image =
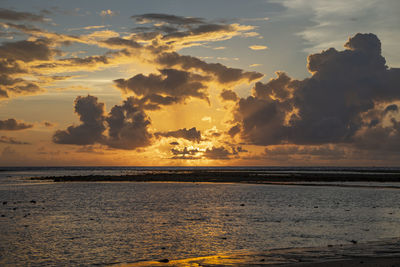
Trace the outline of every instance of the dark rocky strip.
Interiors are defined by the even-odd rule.
[[[284,172],[275,171],[271,172],[259,171],[220,171],[194,170],[192,171],[162,171],[145,173],[133,175],[110,176],[106,175],[67,176],[53,177],[40,177],[30,178],[33,180],[52,180],[55,182],[102,182],[121,181],[144,182],[204,182],[227,183],[268,183],[279,182],[283,183],[298,182],[400,182],[400,171],[388,172],[365,172],[361,171],[353,172]]]

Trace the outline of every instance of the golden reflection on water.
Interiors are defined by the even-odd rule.
[[[213,266],[233,266],[245,264],[249,264],[254,261],[254,257],[249,258],[249,255],[241,255],[219,254],[217,255],[184,259],[176,260],[171,260],[167,263],[164,263],[156,261],[149,261],[129,264],[125,264],[115,265],[113,266],[124,267],[129,267],[164,266],[190,267]]]

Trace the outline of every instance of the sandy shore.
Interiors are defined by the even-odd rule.
[[[296,264],[278,265],[279,266],[304,267],[360,267],[396,267],[400,266],[400,257],[380,257],[375,258],[369,257],[361,257],[361,258],[341,260],[331,261],[327,261],[311,263],[300,263]],[[269,266],[274,266],[273,264]]]
[[[364,243],[360,244],[346,245],[337,245],[324,247],[304,248],[273,249],[262,252],[256,253],[220,254],[210,256],[182,259],[160,259],[160,260],[126,263],[115,265],[120,267],[139,266],[176,266],[180,267],[187,266],[219,267],[226,266],[236,267],[253,266],[279,266],[302,267],[348,267],[352,266],[375,267],[400,267],[400,239],[392,239],[390,240]]]

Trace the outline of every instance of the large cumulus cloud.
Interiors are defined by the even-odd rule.
[[[97,97],[88,95],[87,97],[78,96],[75,101],[75,111],[79,116],[81,124],[77,126],[72,125],[65,130],[59,130],[54,133],[53,138],[53,142],[60,144],[87,145],[100,144],[113,148],[124,149],[134,149],[150,145],[150,140],[152,136],[148,131],[148,126],[150,125],[150,121],[146,114],[141,109],[134,105],[129,98],[120,105],[115,105],[111,110],[109,114],[106,114],[104,103],[99,103]]]
[[[79,116],[79,118],[82,123],[77,126],[70,126],[65,130],[59,130],[54,134],[53,139],[54,143],[65,144],[88,145],[98,142],[101,142],[105,128],[104,122],[105,118],[104,104],[98,102],[96,97],[88,95],[87,97],[78,96],[75,101],[75,111]]]
[[[271,80],[267,83],[258,83],[254,86],[252,95],[239,101],[236,108],[235,115],[236,121],[240,123],[242,131],[242,138],[249,143],[260,145],[291,144],[307,145],[312,144],[343,143],[360,144],[359,140],[373,133],[381,137],[398,136],[396,128],[398,124],[395,117],[391,118],[392,124],[387,123],[389,111],[398,111],[393,102],[400,100],[400,69],[387,67],[381,53],[381,42],[374,34],[357,34],[345,43],[345,50],[339,52],[333,48],[308,56],[308,68],[312,76],[303,80],[296,80],[281,72],[277,72],[277,78]],[[381,114],[381,116],[376,116],[373,123],[365,118],[367,113]]]

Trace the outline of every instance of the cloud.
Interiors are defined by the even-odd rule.
[[[270,20],[270,18],[266,17],[261,17],[259,18],[242,18],[239,20],[244,21],[248,21],[252,22],[265,21],[263,22]]]
[[[398,44],[400,40],[400,29],[398,26],[400,23],[400,17],[388,15],[395,10],[399,10],[400,6],[398,0],[388,0],[384,2],[372,0],[356,0],[352,1],[342,0],[338,0],[334,2],[314,0],[278,0],[279,4],[283,4],[287,8],[282,15],[288,16],[301,14],[309,19],[311,23],[306,24],[304,29],[297,33],[307,44],[305,51],[309,53],[313,53],[329,47],[340,48],[344,39],[348,38],[350,33],[359,32],[377,32],[384,45],[386,54],[391,56],[387,58],[391,65],[398,66],[400,62],[400,56],[398,52]]]
[[[84,30],[85,30],[99,29],[104,28],[112,25],[92,25],[94,26],[89,26],[74,28],[69,28],[68,31]]]
[[[38,40],[30,41],[24,40],[20,41],[3,43],[0,47],[0,57],[4,58],[8,60],[21,60],[25,62],[29,62],[35,60],[47,60],[51,59],[55,55],[60,52],[50,47],[51,43],[48,39],[36,39]]]
[[[245,81],[250,82],[261,78],[264,76],[260,73],[256,72],[246,72],[240,69],[232,68],[227,67],[219,63],[207,63],[197,58],[190,56],[183,56],[174,52],[169,53],[163,53],[156,59],[156,63],[166,67],[179,67],[185,70],[197,70],[202,71],[207,74],[212,74],[216,78],[219,83],[224,84],[235,82]]]
[[[238,124],[232,127],[228,130],[228,133],[232,138],[239,133],[240,133],[241,129],[240,124]]]
[[[357,34],[346,42],[344,51],[338,51],[332,48],[308,57],[308,68],[312,76],[303,80],[294,80],[282,72],[277,72],[277,78],[271,80],[267,83],[256,83],[253,89],[253,95],[246,98],[241,98],[236,107],[235,117],[241,126],[243,139],[252,144],[261,145],[291,144],[306,145],[313,145],[335,143],[343,143],[354,144],[363,138],[367,138],[368,134],[382,137],[397,136],[397,120],[392,117],[392,125],[387,125],[387,116],[377,117],[374,123],[365,118],[365,114],[373,111],[379,114],[379,105],[400,100],[400,93],[397,89],[400,85],[400,68],[388,68],[385,64],[385,60],[381,55],[381,45],[379,39],[373,34]],[[395,110],[395,106],[390,106],[387,111]],[[392,141],[397,142],[395,137]]]
[[[105,10],[103,10],[100,12],[100,16],[105,17],[109,16],[111,17],[115,15],[115,12],[109,9]]]
[[[214,147],[206,149],[206,150],[203,154],[204,157],[209,159],[220,160],[225,160],[229,159],[229,156],[233,154],[230,152],[225,148],[221,146],[222,147]]]
[[[192,148],[184,147],[184,149],[182,150],[175,149],[171,149],[171,154],[172,152],[173,156],[171,159],[179,159],[192,160],[199,159],[200,157],[201,151],[197,148]]]
[[[16,140],[16,139],[12,137],[2,136],[0,138],[0,143],[10,144],[23,145],[27,145],[31,143]]]
[[[140,24],[148,23],[161,22],[170,23],[168,24],[184,25],[203,24],[204,20],[200,18],[189,17],[185,17],[173,15],[158,13],[147,13],[149,14],[136,15],[132,16],[133,19]]]
[[[234,101],[238,100],[238,96],[237,95],[234,91],[225,89],[223,89],[223,90],[220,94],[220,96],[223,100],[228,101]]]
[[[26,76],[30,76],[30,69],[29,64],[36,61],[42,61],[51,60],[54,56],[59,54],[60,52],[52,47],[52,42],[47,39],[37,39],[32,41],[22,40],[24,41],[7,42],[0,45],[0,99],[16,95],[20,95],[35,94],[43,91],[41,84],[45,83],[45,78],[44,76],[37,79],[27,79]]]
[[[265,50],[269,48],[267,46],[259,45],[253,45],[248,47],[252,50]]]
[[[97,101],[97,97],[92,96],[88,95],[87,97],[78,96],[75,100],[75,113],[77,113],[82,124],[75,126],[70,126],[65,130],[57,130],[53,136],[53,142],[59,144],[64,144],[87,145],[94,144],[102,141],[103,137],[103,133],[105,130],[104,122],[105,118],[104,109],[104,104]]]
[[[132,102],[132,98],[128,98],[122,105],[115,105],[111,110],[106,120],[109,126],[109,138],[105,142],[109,147],[121,149],[135,149],[141,147],[145,147],[151,144],[150,140],[152,136],[148,131],[148,127],[151,123],[150,120],[142,110]]]
[[[254,30],[254,26],[235,24],[210,23],[201,18],[182,17],[168,14],[145,14],[143,15],[137,15],[132,17],[140,24],[148,24],[145,26],[141,26],[133,29],[135,40],[139,42],[144,41],[149,43],[147,48],[152,49],[155,53],[177,51],[183,48],[188,47],[201,45],[210,42],[221,41],[230,39],[236,36],[248,37],[249,31]]]
[[[0,120],[0,130],[3,130],[14,131],[28,129],[33,127],[33,125],[24,123],[25,122],[19,122],[16,120],[12,118],[5,120]]]
[[[53,82],[58,82],[43,79],[48,75],[52,75],[60,73],[97,70],[132,62],[148,63],[160,69],[160,75],[156,74],[145,76],[148,82],[157,76],[161,76],[168,80],[184,78],[185,74],[190,78],[180,89],[185,88],[181,93],[175,95],[172,88],[167,88],[163,92],[136,96],[137,104],[150,110],[159,109],[161,105],[169,105],[182,102],[191,97],[196,97],[208,101],[207,87],[206,82],[212,79],[219,83],[233,85],[233,83],[251,82],[264,76],[257,72],[247,72],[241,69],[231,68],[218,63],[207,63],[194,57],[179,55],[176,51],[185,47],[204,44],[211,42],[231,39],[236,36],[243,36],[255,27],[236,24],[221,24],[209,23],[203,19],[183,17],[165,14],[145,14],[133,17],[139,22],[150,21],[149,25],[144,26],[137,32],[123,36],[117,32],[106,30],[97,31],[79,36],[55,33],[27,25],[8,23],[1,23],[2,27],[15,29],[29,36],[27,40],[5,43],[0,46],[0,73],[10,73],[6,78],[14,83],[0,88],[0,98],[14,97],[20,95],[34,94],[42,92]],[[69,46],[75,43],[111,49],[103,54],[80,57],[66,57],[67,54],[62,52],[64,46]],[[81,28],[89,30],[101,29],[103,26],[89,26]],[[102,12],[107,15],[114,14],[110,9]],[[138,81],[140,77],[131,77],[131,82]]]
[[[130,98],[124,101],[122,105],[115,105],[107,116],[105,113],[105,107],[104,103],[99,103],[97,97],[88,95],[87,97],[78,96],[75,101],[75,111],[80,117],[81,124],[77,126],[70,126],[65,130],[57,130],[53,136],[53,142],[60,144],[85,145],[102,144],[111,148],[124,149],[134,149],[150,145],[151,134],[147,132],[150,121],[143,111],[133,104]],[[105,134],[107,129],[108,135]]]
[[[193,142],[197,142],[197,143],[201,141],[201,132],[194,127],[193,128],[187,129],[185,128],[174,131],[164,132],[160,132],[154,134],[157,136],[167,137],[182,138]]]
[[[146,105],[154,105],[152,106],[148,106],[148,109],[154,109],[159,108],[159,105],[169,105],[184,102],[188,97],[193,97],[205,100],[209,103],[208,95],[206,91],[206,86],[203,82],[208,80],[208,78],[200,75],[173,69],[161,69],[159,75],[155,74],[151,74],[147,76],[139,74],[127,80],[123,79],[114,80],[116,87],[123,91],[125,93],[133,92],[136,96],[141,97],[138,101],[142,106],[146,108]]]
[[[22,20],[36,22],[43,22],[49,20],[47,19],[41,15],[37,15],[32,13],[26,12],[20,12],[8,9],[2,8],[0,8],[0,19],[5,20],[20,21]]]

